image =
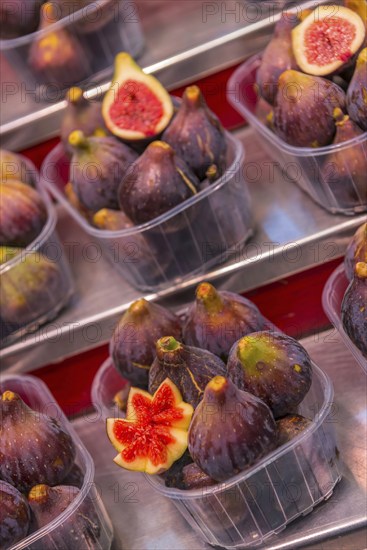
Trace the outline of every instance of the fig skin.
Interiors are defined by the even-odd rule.
[[[215,163],[220,175],[225,171],[227,145],[224,130],[218,118],[208,107],[200,90],[197,86],[191,86],[185,89],[179,109],[173,120],[163,134],[162,140],[170,145],[185,162],[200,180],[204,180],[208,167]]]
[[[269,407],[262,401],[250,393],[240,390],[227,378],[220,376],[215,376],[206,387],[202,401],[196,408],[189,430],[189,451],[195,463],[211,478],[217,481],[224,481],[251,466],[275,448],[277,444],[277,431],[275,421]]]
[[[226,361],[232,345],[241,337],[252,332],[264,330],[269,327],[256,306],[249,300],[235,293],[227,291],[218,291],[209,283],[203,282],[196,288],[196,299],[193,305],[188,309],[183,328],[183,341],[188,345],[205,349]]]
[[[83,485],[84,481],[84,474],[80,467],[75,463],[74,463],[71,469],[64,479],[62,480],[62,484],[64,485],[76,487],[79,489],[81,489]]]
[[[102,528],[98,517],[94,509],[94,505],[87,497],[75,511],[54,531],[44,537],[43,541],[46,548],[56,548],[59,550],[68,550],[76,548],[90,550],[101,547],[99,541],[102,536]],[[28,501],[36,522],[37,528],[39,529],[45,526],[65,511],[80,493],[79,488],[72,486],[62,485],[51,487],[44,484],[33,486],[28,495]]]
[[[64,192],[66,197],[74,209],[75,208],[79,214],[89,222],[93,219],[94,213],[83,206],[80,201],[74,190],[72,183],[70,181],[65,185]]]
[[[347,289],[342,302],[341,311],[342,322],[344,329],[352,341],[361,352],[363,356],[367,359],[367,317],[366,313],[367,303],[367,263],[363,262],[357,262],[355,269],[355,274],[353,279]]]
[[[277,420],[276,423],[278,431],[278,446],[284,445],[290,441],[301,433],[308,427],[312,425],[312,421],[300,415],[296,414],[287,415],[282,418]]]
[[[28,246],[40,233],[47,220],[47,210],[40,194],[36,190],[25,184],[17,181],[0,182],[0,245],[4,246]]]
[[[29,529],[31,516],[29,506],[27,500],[17,489],[7,482],[0,480],[0,546],[2,550],[9,548],[26,537]]]
[[[173,149],[166,143],[159,141],[153,141],[131,167],[121,182],[118,193],[120,207],[135,224],[145,223],[155,218],[176,206],[197,193],[199,181],[182,159],[178,157]]]
[[[304,74],[294,70],[287,70],[281,74],[278,81],[279,85],[274,107],[273,128],[276,135],[292,146],[303,147],[320,147],[328,145],[332,142],[336,131],[333,112],[336,107],[345,110],[345,94],[341,88],[329,80],[319,77]]]
[[[116,231],[125,229],[133,227],[134,225],[133,223],[123,211],[115,210],[104,208],[96,212],[93,216],[93,225],[99,229],[104,230]]]
[[[215,485],[217,482],[211,478],[202,470],[194,462],[185,466],[182,471],[183,479],[183,489],[197,489],[210,486]]]
[[[149,371],[156,354],[156,341],[167,333],[173,334],[176,338],[181,338],[181,323],[179,318],[173,313],[157,304],[149,302],[143,298],[134,302],[123,315],[116,327],[110,342],[110,355],[116,368],[120,374],[134,385],[144,388],[148,387]]]
[[[26,405],[19,395],[9,391],[5,391],[0,398],[0,417],[2,421],[0,461],[0,479],[12,484],[21,492],[25,492],[38,483],[47,483],[55,485],[61,482],[71,470],[74,460],[76,451],[72,438],[64,429],[57,420],[39,412],[34,411]]]
[[[118,191],[121,180],[130,166],[134,163],[138,155],[126,145],[120,142],[113,137],[86,137],[79,129],[69,135],[69,144],[73,150],[73,154],[70,167],[70,180],[74,190],[81,204],[86,208],[94,212],[104,208],[118,209]]]
[[[186,450],[182,457],[173,463],[171,467],[167,470],[161,474],[167,487],[173,487],[181,489],[185,489],[186,487],[184,481],[184,473],[186,465],[192,465],[193,463],[192,459],[188,451]]]
[[[225,365],[220,359],[209,351],[185,345],[179,342],[172,336],[167,336],[159,339],[156,344],[156,357],[151,366],[149,373],[149,392],[154,393],[162,382],[168,377],[179,389],[185,402],[191,404],[195,409],[203,397],[205,387],[212,378],[217,375],[225,375],[226,370]]]
[[[0,2],[0,39],[11,39],[34,32],[38,27],[40,16],[40,8],[44,0],[8,0]]]
[[[356,263],[361,262],[367,263],[367,222],[359,227],[350,242],[347,248],[344,260],[345,273],[349,281],[353,280],[355,269]]]
[[[364,48],[359,55],[357,61],[355,70],[347,91],[346,100],[347,108],[350,118],[356,123],[365,131],[367,131],[367,48]]]
[[[310,388],[312,380],[312,365],[310,357],[301,344],[291,337],[275,332],[263,331],[250,334],[242,338],[234,344],[230,352],[227,364],[227,372],[232,381],[241,389],[249,392],[261,399],[269,406],[276,418],[292,413],[297,405],[302,401]]]
[[[18,181],[22,183],[30,185],[31,187],[35,187],[35,183],[37,179],[36,172],[32,172],[26,162],[23,156],[4,149],[0,149],[0,181],[4,182],[13,181]]]

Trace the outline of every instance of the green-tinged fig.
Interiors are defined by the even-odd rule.
[[[83,485],[84,481],[84,474],[81,468],[75,463],[74,464],[69,472],[66,476],[62,481],[63,486],[64,485],[73,486],[78,488],[81,489]]]
[[[217,291],[210,283],[204,282],[199,284],[196,290],[196,301],[188,310],[183,328],[183,341],[188,345],[205,349],[218,356],[225,361],[233,344],[241,337],[252,332],[264,330],[269,327],[255,304],[238,294],[227,291]]]
[[[76,209],[82,217],[89,221],[93,218],[94,214],[91,210],[89,210],[82,205],[77,195],[74,190],[72,183],[68,182],[65,186],[64,191],[66,197],[72,206],[72,207]]]
[[[215,485],[217,482],[211,478],[202,470],[194,463],[190,463],[183,467],[182,471],[183,485],[183,489],[197,489],[209,486]]]
[[[225,170],[227,145],[223,127],[215,114],[209,109],[201,92],[197,86],[189,86],[185,91],[182,98],[182,102],[173,120],[164,133],[162,139],[171,146],[186,163],[200,180],[204,180],[208,167],[215,164],[220,175]]]
[[[12,181],[0,182],[0,245],[7,246],[27,246],[40,234],[47,219],[47,211],[42,198],[38,192],[30,186],[20,182]]]
[[[279,78],[279,86],[274,107],[273,128],[275,133],[287,143],[300,147],[322,147],[331,143],[336,131],[333,113],[336,107],[345,109],[345,94],[341,88],[329,80],[323,78],[307,75],[295,70],[286,70]]]
[[[341,311],[342,323],[345,330],[349,337],[367,360],[367,274],[367,263],[363,262],[358,262],[355,267],[355,274],[344,296],[341,307]]]
[[[91,73],[91,71],[86,49],[82,47],[75,34],[72,34],[66,27],[58,26],[55,28],[49,28],[58,21],[58,15],[55,6],[52,2],[48,2],[42,5],[41,12],[41,19],[39,27],[40,34],[36,36],[30,48],[28,62],[30,67],[37,77],[38,82],[42,82],[56,86],[63,89],[83,80]]]
[[[46,535],[42,540],[47,548],[56,548],[59,550],[69,550],[78,548],[85,550],[90,550],[100,548],[100,540],[103,535],[99,518],[95,511],[93,502],[87,496],[70,516],[66,518],[55,530]],[[51,487],[46,484],[38,484],[31,489],[28,495],[28,501],[34,517],[38,529],[43,528],[65,511],[72,502],[80,495],[80,491],[77,487],[62,485]]]
[[[284,445],[290,441],[301,433],[307,428],[312,425],[312,421],[300,415],[296,414],[287,415],[280,419],[276,421],[278,432],[278,446]]]
[[[355,234],[351,240],[347,248],[344,260],[345,273],[349,281],[353,280],[355,269],[355,267],[358,262],[363,262],[367,263],[367,222],[358,228]]]
[[[37,174],[35,170],[33,171],[26,162],[25,157],[16,153],[8,151],[4,149],[0,149],[0,181],[4,182],[13,181],[17,181],[34,187],[37,179]]]
[[[75,447],[71,437],[56,419],[28,407],[18,394],[11,391],[5,391],[0,397],[1,439],[0,462],[0,478],[16,487],[20,492],[25,492],[35,485],[41,483],[47,483],[53,485],[61,482],[72,468],[75,455]]]
[[[118,193],[120,207],[136,225],[153,219],[176,206],[197,193],[199,181],[182,159],[178,157],[172,147],[161,141],[153,141],[144,152],[132,166],[122,181]]]
[[[256,83],[260,94],[262,98],[273,106],[275,99],[277,93],[278,81],[279,76],[287,69],[296,69],[297,65],[294,58],[292,47],[291,32],[297,20],[296,16],[289,13],[283,13],[281,17],[275,26],[274,35],[262,54],[261,63],[257,71],[256,78]]]
[[[114,73],[110,88],[103,99],[102,113],[107,127],[114,135],[123,140],[134,142],[154,138],[160,135],[169,123],[173,115],[173,106],[172,101],[168,93],[162,85],[154,76],[145,74],[128,53],[122,52],[116,56]]]
[[[134,163],[138,155],[130,148],[113,137],[86,137],[81,130],[76,130],[69,135],[69,144],[73,152],[70,168],[70,181],[79,200],[84,207],[94,212],[104,208],[118,209],[118,189],[121,181],[130,166]]]
[[[224,481],[252,465],[274,449],[277,444],[277,431],[275,421],[269,408],[263,401],[247,392],[240,390],[228,379],[222,376],[215,376],[206,386],[203,398],[196,408],[189,430],[189,451],[195,463],[211,478],[217,481]]]
[[[172,380],[180,391],[185,402],[189,403],[195,408],[202,399],[206,385],[216,375],[225,375],[226,370],[223,362],[216,356],[209,351],[185,345],[179,342],[172,336],[166,336],[159,339],[156,344],[156,357],[153,362],[149,372],[149,389],[150,393],[154,393],[166,377]]]
[[[40,13],[40,8],[44,0],[2,0],[0,3],[0,39],[10,39],[29,34],[35,31],[39,23]]]
[[[364,48],[361,52],[358,57],[354,74],[348,88],[346,97],[348,114],[349,114],[351,119],[360,126],[363,130],[367,131],[367,48]]]
[[[123,315],[116,327],[110,343],[110,354],[113,359],[114,365],[121,375],[137,386],[148,387],[149,371],[155,357],[157,340],[167,333],[173,335],[177,338],[181,338],[181,326],[180,319],[173,313],[159,305],[149,302],[142,298],[134,302]]]
[[[120,210],[115,210],[104,208],[94,214],[93,219],[93,225],[99,229],[105,230],[116,231],[126,229],[134,226],[133,222],[132,222],[124,212]]]
[[[270,408],[276,418],[292,413],[297,405],[302,401],[311,386],[312,376],[312,364],[308,354],[301,344],[291,337],[278,333],[267,331],[262,331],[247,335],[234,344],[230,352],[227,364],[227,374],[240,389],[248,391],[263,400]]]
[[[327,6],[319,6],[292,31],[292,40],[293,50],[298,67],[304,72],[311,75],[324,76],[331,74],[345,65],[359,49],[362,45],[365,37],[365,24],[357,13],[345,7],[329,5]]]
[[[69,136],[73,131],[78,130],[82,131],[85,136],[88,137],[93,135],[99,137],[107,135],[107,130],[104,123],[101,110],[101,104],[96,101],[90,101],[85,97],[82,89],[78,87],[73,87],[68,90],[66,97],[67,104],[61,124],[61,129],[60,133],[62,142],[65,148],[69,153],[73,153],[73,149],[70,145],[68,140]]]
[[[337,146],[345,142],[363,135],[364,131],[337,107],[334,111],[334,117],[336,128],[336,133],[333,142],[335,149],[328,155],[322,168],[321,174],[324,181],[327,185],[339,204],[343,205],[344,207],[359,204],[367,204],[367,142],[357,144],[353,147],[341,148]]]
[[[17,489],[7,482],[0,480],[0,549],[6,550],[27,536],[30,524],[30,510],[27,500]]]
[[[21,257],[20,261],[7,270],[0,274],[0,316],[3,322],[23,326],[49,312],[61,302],[67,291],[67,284],[57,263],[50,260],[41,253],[6,247],[0,247],[0,258],[8,260],[20,253]]]

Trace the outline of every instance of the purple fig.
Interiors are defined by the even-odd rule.
[[[361,52],[358,57],[354,74],[348,88],[346,99],[348,113],[351,119],[361,127],[365,131],[367,131],[367,48],[364,48]]]
[[[168,377],[179,389],[185,402],[189,403],[195,408],[202,399],[206,385],[215,375],[225,375],[226,370],[223,362],[216,356],[209,351],[185,345],[179,342],[173,336],[166,336],[158,340],[156,344],[156,357],[153,362],[149,372],[149,392],[154,393],[162,382]]]
[[[217,483],[216,481],[211,478],[202,470],[194,462],[185,466],[182,471],[183,479],[183,484],[185,489],[197,489],[213,485]]]
[[[0,549],[6,550],[27,536],[30,524],[30,510],[27,500],[17,489],[7,482],[0,480]]]
[[[192,459],[187,449],[184,454],[176,461],[172,465],[169,469],[161,474],[167,487],[173,487],[181,489],[185,489],[186,487],[183,478],[184,474],[184,470],[187,465],[193,464]]]
[[[294,411],[295,407],[302,401],[311,386],[312,376],[312,364],[308,354],[301,344],[291,337],[278,333],[263,331],[250,334],[245,336],[235,343],[230,352],[227,364],[228,375],[239,388],[249,392],[263,400],[271,409],[276,419]]]
[[[210,165],[214,164],[218,167],[218,171],[221,175],[225,169],[227,144],[223,128],[219,120],[208,107],[200,90],[197,86],[189,86],[184,92],[181,105],[176,115],[164,133],[162,139],[172,147],[176,152],[187,164],[200,180],[204,180],[206,172]]]
[[[367,222],[359,227],[350,242],[347,248],[344,260],[345,273],[349,281],[353,280],[355,269],[355,267],[358,262],[363,262],[367,263]]]
[[[346,291],[342,302],[341,309],[342,324],[349,337],[367,360],[367,317],[366,313],[367,303],[367,263],[363,262],[358,262],[355,267],[355,273],[354,277]]]
[[[215,376],[206,386],[203,398],[197,407],[190,425],[188,437],[188,445],[189,451],[195,463],[211,478],[217,481],[224,481],[251,466],[275,448],[277,444],[277,431],[275,421],[269,408],[263,401],[251,394],[240,390],[228,379],[222,376]]]
[[[81,468],[75,463],[74,463],[71,469],[64,479],[62,480],[62,484],[65,485],[76,487],[80,489],[82,488],[84,481],[84,474]]]
[[[249,333],[266,329],[268,326],[258,309],[253,303],[238,294],[226,291],[217,291],[210,283],[203,282],[196,288],[196,301],[188,310],[183,328],[183,341],[188,345],[205,349],[218,356],[225,361],[233,344],[240,338]]]
[[[39,23],[40,13],[40,8],[44,0],[2,0],[0,3],[0,39],[11,39],[32,33],[36,30]]]
[[[296,414],[287,415],[280,419],[276,421],[278,432],[278,446],[284,445],[290,441],[301,433],[307,428],[312,425],[312,421],[300,415]]]
[[[116,231],[125,229],[133,227],[134,225],[133,223],[123,211],[115,210],[104,208],[94,214],[93,219],[93,225],[99,229],[112,231]]]
[[[32,171],[29,166],[25,161],[25,157],[16,153],[1,149],[0,152],[0,181],[4,182],[13,181],[17,181],[34,187],[37,179],[37,175],[36,171]]]
[[[93,218],[94,214],[91,210],[89,210],[82,205],[77,195],[74,190],[72,183],[68,182],[65,186],[64,191],[66,197],[72,206],[72,207],[76,209],[80,215],[88,221],[89,221]]]

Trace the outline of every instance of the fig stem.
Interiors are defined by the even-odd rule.
[[[77,148],[82,148],[86,149],[88,147],[89,143],[83,132],[79,130],[74,130],[69,136],[68,141],[71,146]]]
[[[17,394],[9,390],[8,390],[3,393],[2,398],[3,401],[11,401],[16,400],[20,397]]]
[[[355,269],[356,276],[361,279],[366,279],[367,277],[367,263],[363,262],[357,262]]]
[[[81,88],[74,86],[76,87],[71,87],[68,91],[66,95],[66,100],[70,103],[75,104],[80,103],[84,98],[83,91]]]
[[[141,314],[146,312],[149,304],[144,298],[142,298],[137,300],[131,304],[128,311],[131,313],[136,314]]]
[[[226,378],[218,375],[213,378],[207,385],[208,388],[215,392],[221,391],[225,386],[227,382]]]
[[[214,286],[206,282],[202,282],[204,283],[199,284],[196,291],[196,296],[197,300],[203,303],[207,312],[212,314],[220,312],[223,308],[223,302],[220,295],[217,291]]]
[[[180,348],[182,346],[181,345],[175,338],[171,336],[161,338],[157,343],[157,346],[164,351],[175,351],[175,350]]]

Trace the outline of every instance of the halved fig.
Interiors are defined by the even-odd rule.
[[[178,389],[169,378],[166,378],[159,387],[153,396],[145,391],[134,387],[130,390],[127,404],[126,419],[119,419],[111,418],[107,419],[107,434],[111,442],[119,454],[115,457],[114,462],[125,469],[155,474],[161,473],[169,469],[173,463],[183,455],[187,447],[188,441],[188,428],[190,424],[194,408],[189,404],[183,402],[181,394]]]
[[[293,51],[299,68],[305,73],[319,76],[332,74],[350,60],[353,55],[357,53],[363,43],[366,33],[365,24],[357,13],[345,7],[333,5],[325,5],[317,8],[304,19],[292,32],[292,39]]]
[[[107,128],[117,137],[126,141],[138,141],[156,137],[163,132],[172,118],[174,109],[170,96],[163,86],[154,76],[145,74],[128,53],[122,52],[116,56],[114,74],[111,85],[103,100],[102,113]]]

